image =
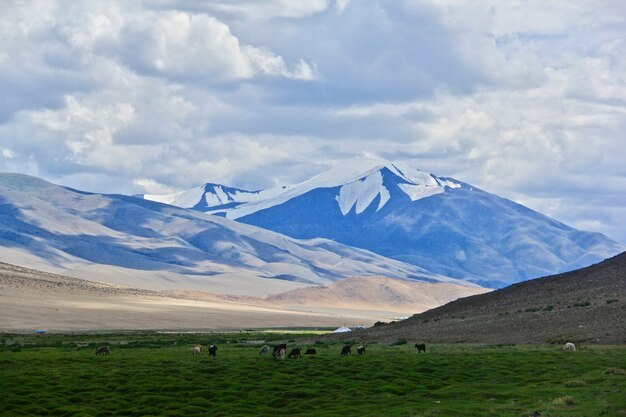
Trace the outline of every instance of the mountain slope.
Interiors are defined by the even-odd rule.
[[[610,344],[615,343],[626,343],[626,252],[586,268],[558,275],[536,279],[516,284],[500,290],[460,299],[420,314],[415,315],[406,320],[381,327],[375,327],[359,333],[361,340],[394,340],[402,338],[412,341],[423,340],[430,342],[515,343],[563,343],[567,341]]]
[[[461,286],[449,283],[430,283],[391,279],[384,277],[352,277],[321,286],[315,286],[296,289],[281,293],[267,296],[264,300],[269,302],[273,305],[290,306],[306,306],[344,308],[365,308],[373,310],[382,310],[413,313],[426,310],[443,304],[461,297],[488,292],[486,288]]]
[[[500,287],[522,280],[583,267],[625,250],[623,246],[598,233],[580,231],[525,207],[454,179],[435,176],[402,164],[375,160],[357,160],[348,162],[297,185],[255,192],[253,198],[241,198],[231,206],[207,206],[200,210],[234,219],[298,238],[324,237],[349,245],[362,248],[445,275],[467,280],[491,287]],[[183,204],[182,200],[170,199],[172,204]],[[198,207],[196,202],[188,207]]]
[[[198,212],[125,196],[87,193],[51,184],[37,178],[16,174],[0,174],[0,259],[10,262],[20,255],[30,267],[34,259],[51,271],[73,273],[85,269],[89,277],[106,268],[102,276],[141,276],[142,284],[116,281],[115,283],[154,289],[190,287],[211,290],[205,286],[228,280],[242,285],[231,285],[229,291],[248,293],[256,295],[308,285],[321,284],[354,275],[383,275],[395,278],[451,282],[456,281],[415,266],[388,259],[376,254],[323,239],[297,240],[266,230]],[[269,283],[273,281],[290,284],[274,288]],[[163,286],[158,286],[153,282],[160,273]],[[153,275],[140,275],[143,270]]]
[[[328,314],[280,309],[272,305],[253,305],[222,300],[216,297],[210,300],[203,300],[169,296],[167,292],[150,291],[105,284],[56,274],[52,274],[0,262],[0,332],[31,332],[37,328],[55,332],[76,331],[167,330],[179,331],[183,329],[203,331],[257,327],[287,327],[296,324],[303,326],[337,326],[347,323],[355,325],[363,321],[362,317],[336,316]]]

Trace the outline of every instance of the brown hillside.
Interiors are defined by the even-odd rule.
[[[371,276],[369,277],[356,277],[348,278],[322,286],[306,287],[268,296],[264,299],[269,302],[284,306],[331,306],[349,308],[377,309],[391,311],[412,313],[424,311],[438,306],[461,297],[483,293],[490,290],[481,287],[465,286],[447,283],[429,283]]]
[[[347,339],[391,341],[405,339],[410,342],[421,340],[428,342],[511,343],[562,343],[566,341],[609,344],[614,343],[626,343],[626,252],[587,268],[519,283],[497,291],[463,298],[396,323],[372,328],[359,332],[335,337]]]

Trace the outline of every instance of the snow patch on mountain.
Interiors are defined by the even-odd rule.
[[[165,204],[174,205],[179,207],[188,208],[195,206],[204,196],[204,186],[167,195],[151,195],[147,194],[143,195],[145,199]]]
[[[197,208],[204,209],[222,206],[235,203],[242,203],[254,201],[259,199],[259,193],[254,191],[248,191],[216,184],[207,183],[201,187],[198,187],[176,193],[165,195],[154,195],[146,194],[142,196],[144,199],[185,208]]]
[[[348,184],[341,187],[339,194],[336,199],[343,215],[346,215],[356,203],[356,214],[362,213],[372,202],[377,196],[381,197],[376,211],[380,210],[390,198],[390,194],[383,184],[383,178],[380,172],[375,173],[360,180]]]
[[[412,201],[416,201],[420,199],[428,197],[441,193],[445,192],[445,187],[435,186],[437,187],[423,185],[405,184],[398,184],[398,186],[403,192],[407,194]]]

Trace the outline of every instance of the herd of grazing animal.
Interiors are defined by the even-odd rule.
[[[296,359],[302,357],[301,348],[292,348],[288,355],[286,355],[287,348],[287,344],[283,343],[273,347],[272,353],[272,357],[282,360],[287,356],[289,358]],[[97,356],[108,356],[111,354],[109,346],[102,346],[96,349],[95,354]],[[352,355],[352,345],[347,344],[343,346],[340,352],[341,357],[342,356]],[[217,357],[218,346],[212,344],[208,346],[209,356]],[[197,345],[191,348],[192,355],[199,355],[202,353],[203,349],[202,345]],[[415,343],[414,347],[416,348],[418,353],[422,352],[426,353],[426,347],[425,343]],[[567,342],[563,347],[563,351],[576,351],[576,346],[572,343]],[[263,345],[258,353],[261,355],[269,355],[270,345]],[[357,355],[364,355],[366,350],[365,346],[361,345],[357,347]],[[308,348],[304,353],[306,355],[316,355],[317,353],[316,349],[312,348]]]

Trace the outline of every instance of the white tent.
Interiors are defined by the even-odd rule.
[[[343,326],[331,332],[334,333],[341,333],[353,331],[350,328]]]

